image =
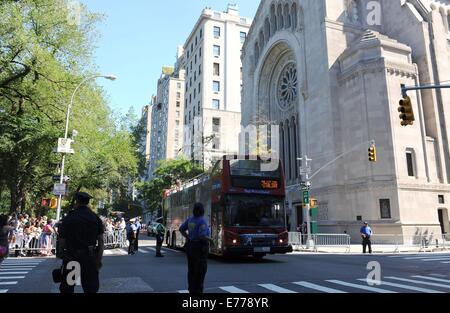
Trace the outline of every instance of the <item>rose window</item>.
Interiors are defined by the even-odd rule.
[[[287,109],[291,107],[297,100],[298,94],[298,85],[297,70],[295,64],[291,63],[291,64],[287,65],[283,71],[279,79],[278,88],[278,100],[279,104],[282,109]]]

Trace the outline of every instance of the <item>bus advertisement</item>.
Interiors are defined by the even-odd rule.
[[[285,181],[281,161],[270,171],[262,170],[265,161],[258,157],[248,157],[243,158],[224,156],[222,160],[218,161],[213,168],[210,174],[204,174],[181,185],[165,192],[163,204],[167,227],[166,242],[170,248],[183,248],[185,240],[178,231],[180,226],[192,213],[193,205],[197,202],[203,203],[205,207],[205,216],[210,226],[211,236],[214,242],[210,249],[210,253],[219,256],[253,256],[257,258],[261,258],[268,254],[283,254],[292,252],[292,247],[288,241],[285,201]]]

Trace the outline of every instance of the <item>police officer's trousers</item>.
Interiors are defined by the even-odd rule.
[[[362,242],[363,248],[363,253],[366,254],[367,248],[368,246],[370,255],[372,252],[372,247],[370,237],[364,237],[363,240],[363,244]]]
[[[85,253],[77,253],[76,257],[71,260],[63,260],[63,270],[62,281],[60,287],[60,293],[74,293],[75,284],[74,282],[80,274],[81,283],[84,293],[97,293],[99,289],[99,272],[95,261],[95,257],[90,256],[87,252]],[[76,273],[75,268],[69,266],[69,270],[67,267],[68,264],[74,261],[80,263],[80,273]]]
[[[188,289],[191,294],[199,294],[203,293],[204,287],[204,281],[207,271],[207,260],[209,252],[209,245],[207,242],[195,241],[189,241],[186,246],[188,263]]]

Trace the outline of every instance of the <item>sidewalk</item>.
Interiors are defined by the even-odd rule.
[[[408,253],[435,252],[450,252],[450,246],[446,247],[447,248],[433,246],[425,247],[423,248],[419,246],[387,245],[372,245],[373,253],[378,254]],[[337,253],[341,254],[362,254],[362,244],[353,244],[349,247],[345,246],[337,246],[331,247],[321,246],[314,248],[307,249],[306,247],[294,247],[294,252],[317,253],[328,253],[333,254]]]

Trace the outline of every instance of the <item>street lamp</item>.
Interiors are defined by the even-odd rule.
[[[65,133],[64,138],[67,142],[68,136],[69,126],[70,114],[74,99],[77,92],[84,84],[91,80],[98,78],[104,78],[113,81],[117,79],[117,77],[113,75],[100,75],[99,74],[88,77],[81,81],[75,89],[72,95],[71,100],[67,108],[66,116]],[[61,163],[60,184],[64,184],[64,170],[66,153],[63,153],[62,159]],[[58,221],[60,220],[62,200],[62,195],[59,195],[58,199],[57,214],[56,220]]]

